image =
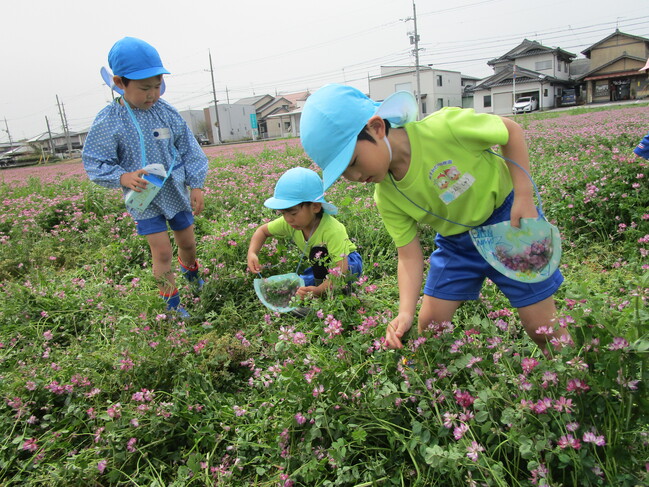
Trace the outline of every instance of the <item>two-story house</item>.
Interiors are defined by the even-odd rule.
[[[590,60],[590,70],[578,78],[582,85],[582,90],[585,94],[587,103],[592,103],[644,98],[649,96],[649,78],[647,72],[639,72],[649,56],[649,39],[643,37],[627,34],[618,30],[581,52]]]
[[[419,84],[421,92],[419,96],[419,112],[421,118],[443,107],[450,106],[463,107],[463,90],[462,83],[463,77],[461,72],[437,69],[430,66],[419,66]],[[369,79],[369,97],[374,100],[383,100],[396,91],[409,91],[417,96],[417,69],[412,66],[381,66],[381,75]]]
[[[555,107],[565,88],[572,88],[573,84],[570,74],[570,65],[576,55],[559,48],[544,46],[538,42],[525,39],[521,44],[498,58],[488,61],[488,65],[493,68],[494,74],[478,83],[473,89],[474,97],[474,107],[477,112],[485,113],[504,114],[512,113],[512,106],[517,99],[524,96],[534,97],[537,101],[540,109]]]

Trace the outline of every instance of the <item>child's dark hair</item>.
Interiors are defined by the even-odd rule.
[[[130,83],[131,79],[121,76],[121,79],[125,87]],[[161,75],[157,75],[158,80],[160,80],[162,79],[162,75],[160,74]],[[155,75],[154,77],[156,77]]]
[[[303,202],[296,205],[294,207],[301,208],[305,205],[311,205],[315,203],[313,202]],[[322,218],[324,211],[323,207],[321,207],[320,211],[316,214],[316,218]],[[281,212],[287,211],[290,209],[281,209],[283,210],[278,210]]]
[[[322,218],[322,217],[324,214],[324,210],[322,206],[319,212],[316,215],[317,218]],[[308,205],[306,204],[310,205],[315,204],[312,202],[303,202],[298,206]]]
[[[357,137],[357,141],[366,140],[376,144],[376,140],[369,134],[367,125],[365,125]],[[385,125],[386,133],[385,131],[385,136],[387,136],[391,127],[390,123],[387,119],[383,119],[383,121]]]

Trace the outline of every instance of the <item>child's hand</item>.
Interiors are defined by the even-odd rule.
[[[310,295],[315,297],[319,297],[323,292],[319,286],[304,286],[297,289],[296,295],[301,298],[304,298]]]
[[[533,198],[531,196],[519,196],[515,195],[511,210],[510,217],[511,226],[513,227],[520,228],[520,218],[538,218],[538,212],[535,206]]]
[[[258,274],[261,270],[261,266],[259,260],[258,255],[253,253],[249,253],[247,257],[248,270],[251,272],[256,273]]]
[[[120,184],[125,187],[133,190],[137,192],[141,192],[144,188],[145,189],[148,183],[142,176],[148,174],[147,170],[141,169],[131,172],[122,174],[120,177]]]
[[[204,201],[203,190],[200,188],[193,188],[190,193],[190,201],[194,216],[195,215],[198,215],[203,211],[204,207]]]
[[[407,315],[400,313],[388,326],[386,332],[386,341],[388,348],[393,349],[397,348],[399,349],[404,348],[401,339],[404,335],[412,326],[413,317],[411,315]]]

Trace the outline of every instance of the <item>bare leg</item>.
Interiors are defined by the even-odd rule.
[[[430,296],[424,295],[422,304],[418,318],[418,331],[421,333],[428,328],[431,324],[435,325],[439,325],[445,322],[451,322],[456,310],[457,310],[461,303],[461,301],[454,301],[444,300]]]
[[[176,288],[174,274],[171,269],[172,257],[172,249],[170,240],[167,232],[161,232],[152,234],[146,236],[151,249],[153,264],[153,272],[156,282],[161,294],[166,295],[173,293]]]
[[[194,226],[192,225],[182,230],[174,231],[174,237],[178,250],[178,256],[183,265],[189,268],[194,266],[196,259],[196,244],[194,232]]]
[[[556,308],[554,298],[551,296],[541,301],[529,306],[518,308],[518,312],[523,326],[530,338],[542,349],[544,354],[548,355],[547,344],[548,340],[552,338],[561,339],[561,337],[568,338],[569,334],[567,330],[558,326]],[[555,330],[552,336],[548,336],[544,334],[537,334],[536,331],[540,327],[549,327]]]

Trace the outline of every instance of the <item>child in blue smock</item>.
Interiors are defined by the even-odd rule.
[[[337,268],[340,274],[358,277],[362,271],[362,258],[349,238],[345,226],[332,216],[338,212],[336,207],[324,200],[324,191],[322,179],[313,170],[300,167],[290,169],[280,177],[275,186],[274,196],[265,201],[265,206],[280,212],[282,216],[257,228],[250,241],[247,258],[249,271],[256,273],[262,272],[258,254],[268,237],[291,238],[311,265],[300,274],[306,285],[298,289],[297,295],[303,297],[309,294],[321,297],[333,284],[327,277],[332,268]]]
[[[155,48],[140,39],[125,37],[114,44],[108,55],[109,65],[113,72],[112,84],[122,96],[100,111],[93,123],[85,143],[82,156],[85,170],[92,181],[107,188],[122,188],[126,197],[133,196],[132,192],[140,193],[151,184],[144,176],[151,177],[144,167],[150,164],[161,164],[168,176],[159,191],[146,207],[126,206],[129,212],[136,222],[137,232],[147,239],[152,253],[153,269],[160,295],[169,310],[175,310],[185,317],[189,315],[182,306],[172,267],[173,252],[167,227],[173,230],[181,273],[199,290],[203,283],[199,276],[193,221],[204,208],[203,188],[207,170],[207,158],[184,120],[172,106],[160,98],[164,74],[169,74]]]

